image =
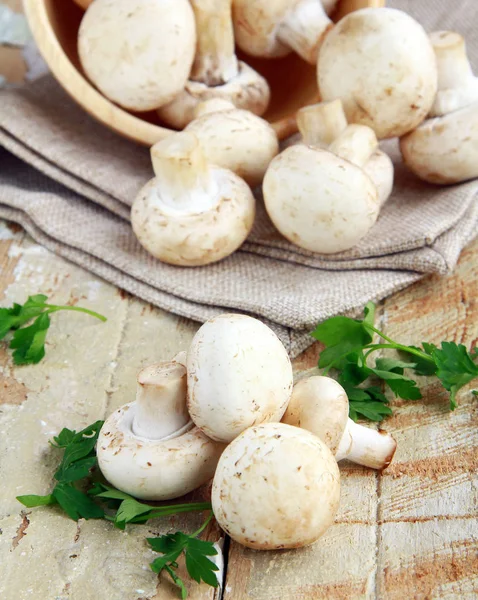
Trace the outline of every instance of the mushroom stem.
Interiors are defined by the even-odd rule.
[[[474,76],[466,52],[465,40],[460,34],[450,31],[438,31],[429,35],[437,61],[438,79],[438,90],[435,100],[429,113],[429,117],[441,116],[465,107],[478,100],[478,78]]]
[[[460,34],[450,31],[440,31],[431,33],[430,37],[437,61],[438,79],[438,90],[441,90],[465,85],[473,75],[466,51],[465,40]]]
[[[184,366],[174,360],[170,362],[154,364],[143,369],[139,374],[137,379],[136,410],[132,426],[134,435],[151,440],[164,440],[173,438],[181,435],[193,426],[187,410],[187,401],[186,370]]]
[[[222,85],[238,75],[238,62],[235,54],[234,37],[232,18],[232,0],[190,0],[195,14],[197,37],[197,48],[195,60],[192,68],[191,75],[192,80],[202,82],[210,86]]]
[[[296,6],[288,13],[286,17],[280,24],[278,30],[278,39],[283,43],[291,48],[306,61],[314,65],[317,63],[318,52],[321,45],[326,34],[333,25],[331,21],[325,12],[320,0],[300,0]]]
[[[387,467],[390,463],[394,455],[397,445],[395,439],[389,434],[380,430],[376,430],[366,427],[357,424],[349,418],[346,427],[335,456],[337,461],[345,459],[367,467],[381,470]]]
[[[344,131],[329,145],[329,150],[338,156],[360,167],[364,166],[378,147],[378,142],[375,134],[373,130],[367,126],[361,125],[348,125]]]
[[[237,107],[230,101],[219,98],[211,98],[211,99],[201,102],[197,106],[194,111],[194,118],[197,119],[202,116],[213,113],[231,110],[233,110]]]
[[[217,202],[217,186],[211,173],[203,151],[196,136],[188,132],[179,132],[156,143],[151,149],[151,156],[154,173],[161,183],[158,193],[163,208],[167,207],[175,211],[200,212],[211,209]]]
[[[326,148],[347,128],[347,121],[341,100],[338,99],[330,102],[320,103],[304,107],[299,110],[296,118],[299,131],[305,144]]]

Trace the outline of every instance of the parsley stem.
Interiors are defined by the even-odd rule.
[[[208,517],[205,522],[201,525],[201,527],[192,534],[191,533],[191,537],[198,537],[207,526],[212,519],[213,517],[213,512],[211,511]]]
[[[58,306],[54,305],[44,304],[44,306],[49,309],[47,313],[53,313],[62,310],[81,312],[89,315],[98,319],[103,322],[107,322],[107,318],[100,314],[96,312],[82,307],[72,306]]]
[[[366,346],[366,348],[371,348],[372,350],[382,348],[390,348],[403,351],[407,353],[415,355],[430,362],[435,363],[434,359],[426,353],[414,348],[400,344],[396,342],[392,339],[387,336],[382,332],[373,326],[369,324],[364,322],[364,325],[369,329],[376,333],[383,339],[390,343],[390,345],[380,344],[376,344],[372,346]],[[368,353],[364,356],[366,356],[370,353]]]

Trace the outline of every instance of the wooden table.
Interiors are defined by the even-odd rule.
[[[29,294],[43,292],[55,303],[77,302],[109,316],[106,325],[75,313],[55,315],[48,338],[46,359],[37,366],[14,368],[5,344],[0,345],[0,481],[2,487],[0,509],[0,599],[5,600],[161,600],[179,597],[177,589],[164,577],[157,578],[147,567],[154,556],[144,541],[147,536],[183,529],[193,531],[201,521],[201,515],[159,520],[143,526],[131,526],[123,533],[104,521],[71,521],[54,508],[23,509],[14,497],[25,493],[48,493],[59,454],[46,442],[64,426],[77,429],[105,416],[134,397],[136,372],[149,363],[169,358],[187,347],[199,324],[169,314],[132,297],[37,245],[19,227],[0,222],[0,289],[2,306],[23,301]],[[297,551],[255,552],[225,540],[224,552],[227,564],[222,595],[205,585],[189,584],[190,599],[221,598],[232,600],[378,599],[395,600],[453,598],[464,600],[478,597],[477,467],[478,463],[477,402],[466,389],[460,395],[457,411],[449,413],[447,395],[433,379],[420,378],[424,399],[417,402],[393,401],[394,415],[383,425],[399,442],[393,464],[382,474],[345,464],[341,465],[342,483],[341,505],[335,524],[316,545]],[[478,346],[478,241],[465,250],[453,276],[430,277],[379,304],[378,324],[387,334],[407,344],[447,339]],[[296,372],[315,368],[320,347],[315,345],[293,362]],[[206,531],[207,538],[216,541],[222,534],[214,524]]]

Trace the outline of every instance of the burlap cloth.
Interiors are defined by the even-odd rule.
[[[359,311],[368,299],[378,300],[408,285],[429,273],[445,274],[453,269],[461,251],[478,233],[478,181],[451,187],[435,187],[419,181],[402,166],[395,140],[383,145],[395,162],[395,188],[377,223],[367,237],[355,249],[333,256],[323,256],[304,251],[290,244],[275,231],[259,201],[258,217],[253,231],[241,250],[222,262],[202,268],[179,268],[159,263],[145,252],[136,241],[129,224],[129,208],[137,191],[152,175],[148,150],[119,137],[91,119],[65,94],[50,75],[23,87],[0,91],[0,143],[6,150],[0,151],[0,217],[18,222],[40,243],[124,289],[164,309],[200,321],[228,310],[246,312],[265,319],[279,335],[293,356],[312,343],[308,333],[318,321],[337,313]],[[387,3],[411,13],[430,31],[438,29],[456,29],[466,36],[471,60],[478,70],[478,38],[473,30],[478,23],[478,2],[474,0],[404,0]]]

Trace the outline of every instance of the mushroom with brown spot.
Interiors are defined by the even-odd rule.
[[[266,423],[246,430],[226,448],[219,461],[213,481],[212,494],[212,503],[214,514],[220,526],[234,541],[251,548],[265,550],[296,548],[314,543],[332,525],[339,505],[340,491],[340,479],[337,463],[327,446],[316,436],[304,430],[281,423]]]
[[[118,489],[138,498],[148,500],[165,500],[180,497],[207,482],[213,475],[219,458],[224,446],[207,438],[192,422],[187,411],[186,400],[186,368],[175,359],[171,361],[150,365],[138,374],[136,401],[116,410],[105,422],[100,432],[97,445],[98,464],[105,478]]]
[[[247,428],[261,423],[280,420],[286,409],[292,389],[293,379],[291,363],[285,348],[273,331],[259,320],[249,316],[237,314],[223,314],[204,323],[194,337],[190,346],[187,359],[188,387],[188,409],[194,423],[210,438],[224,442],[230,442]]]
[[[208,162],[233,171],[253,187],[260,184],[271,161],[279,152],[279,145],[276,133],[267,121],[243,109],[238,109],[230,102],[219,99],[213,99],[199,104],[195,112],[195,119],[184,129],[195,134],[198,139]]]
[[[319,48],[326,35],[333,25],[326,13],[320,0],[233,0],[233,12],[234,28],[237,44],[243,51],[253,56],[268,58],[283,57],[294,51],[309,63],[316,65]]]
[[[81,64],[88,78],[108,98],[124,108],[135,111],[144,111],[156,109],[169,102],[184,88],[194,59],[196,39],[194,15],[188,0],[95,0],[88,8],[81,22],[78,39],[78,51]]]
[[[194,117],[194,110],[199,103],[206,100],[217,98],[229,101],[237,107],[261,115],[265,112],[269,104],[270,92],[267,81],[257,72],[245,63],[237,59],[235,52],[231,10],[232,0],[191,0],[196,19],[197,41],[196,55],[190,77],[184,88],[173,100],[158,111],[159,117],[167,124],[178,129],[184,128]]]
[[[245,182],[231,171],[209,164],[196,136],[189,132],[179,132],[157,143],[150,149],[155,177],[141,189],[133,204],[131,216],[133,230],[139,241],[146,250],[161,261],[180,266],[197,266],[219,261],[235,251],[243,242],[251,230],[255,215],[255,201],[251,191]]]
[[[432,46],[422,26],[405,12],[390,8],[365,8],[347,14],[327,36],[320,50],[317,68],[319,92],[323,101],[342,99],[348,122],[366,125],[374,129],[379,139],[400,136],[414,129],[427,115],[433,103],[437,88],[437,68]]]
[[[295,384],[287,410],[283,418],[284,423],[305,429],[318,436],[330,449],[337,461],[345,459],[372,468],[382,470],[390,464],[396,449],[396,442],[390,434],[357,424],[348,417],[349,409],[348,397],[343,387],[337,382],[329,377],[313,376],[302,380]]]
[[[437,58],[438,74],[438,93],[427,119],[414,130],[400,139],[400,146],[404,162],[420,178],[433,184],[454,184],[478,177],[478,78],[474,76],[466,52],[465,41],[459,33],[448,31],[439,31],[431,34],[430,38]]]
[[[378,217],[380,206],[378,190],[363,167],[377,150],[378,142],[372,129],[362,125],[352,125],[341,128],[346,122],[341,120],[340,111],[330,110],[334,106],[327,104],[319,104],[300,110],[298,116],[298,125],[305,143],[291,146],[272,160],[264,178],[263,187],[265,207],[274,225],[291,242],[310,251],[328,254],[344,251],[353,247],[369,232]],[[332,112],[335,118],[325,119],[322,115]],[[321,148],[325,144],[327,149]]]

